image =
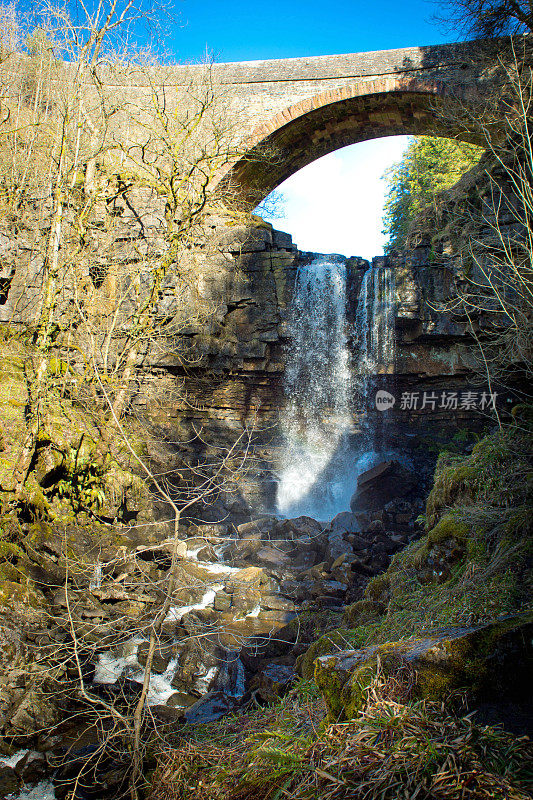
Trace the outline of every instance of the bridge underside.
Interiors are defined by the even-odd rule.
[[[224,179],[223,186],[230,187],[240,201],[253,208],[282,182],[306,165],[321,157],[342,147],[374,138],[397,135],[416,135],[431,134],[477,142],[475,132],[468,133],[458,124],[443,121],[445,116],[437,114],[437,109],[446,101],[434,87],[427,90],[400,89],[346,97],[334,102],[322,102],[322,98],[313,98],[302,107],[288,109],[257,132],[245,157],[234,164]],[[311,103],[318,107],[306,109]]]

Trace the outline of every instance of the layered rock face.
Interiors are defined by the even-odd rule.
[[[298,251],[290,236],[260,221],[250,226],[223,216],[207,219],[204,241],[195,253],[186,253],[164,279],[159,295],[159,317],[173,320],[173,334],[146,343],[138,358],[137,384],[132,399],[132,410],[146,425],[150,435],[149,454],[155,467],[163,473],[174,463],[203,463],[231,449],[235,459],[247,454],[246,471],[235,491],[221,492],[217,502],[194,510],[207,521],[231,516],[237,523],[247,520],[251,514],[275,511],[277,476],[283,439],[280,422],[284,412],[283,376],[291,343],[287,322],[298,267],[317,255]],[[441,445],[458,436],[462,443],[484,423],[477,411],[486,411],[490,399],[472,381],[474,343],[466,331],[466,323],[434,310],[450,296],[453,274],[446,266],[435,266],[430,249],[423,246],[402,255],[373,259],[373,269],[389,270],[393,273],[396,348],[394,366],[378,364],[363,408],[360,395],[352,398],[354,450],[361,444],[361,413],[391,451],[407,458],[419,477],[418,487],[420,495]],[[159,198],[139,195],[116,207],[113,230],[105,231],[95,224],[87,258],[77,269],[86,270],[86,304],[93,313],[105,315],[106,298],[116,282],[109,262],[138,264],[142,283],[145,257],[163,247],[160,237],[163,213]],[[0,242],[6,266],[0,303],[0,322],[31,325],[41,287],[43,263],[39,243],[49,210],[45,201],[36,200],[35,215],[29,214],[17,236],[4,235]],[[352,371],[356,371],[360,344],[355,327],[364,274],[371,266],[363,258],[346,258],[347,339],[352,355]],[[374,395],[381,387],[394,397],[394,405],[385,411],[375,408]],[[65,279],[61,298],[66,314],[72,315],[73,285]],[[82,372],[83,362],[75,348],[64,349],[65,358]],[[59,334],[58,345],[67,344],[67,335]],[[101,275],[94,272],[94,257],[101,266]],[[127,320],[127,302],[120,311]],[[189,277],[183,290],[183,272]]]
[[[221,495],[219,506],[210,508],[214,516],[230,512],[238,522],[247,519],[249,514],[275,511],[277,476],[283,444],[284,374],[291,345],[288,318],[297,269],[318,255],[298,251],[288,234],[281,233],[264,224],[255,228],[232,226],[214,220],[212,238],[217,248],[207,255],[196,282],[199,297],[216,311],[206,325],[190,326],[187,332],[187,366],[170,355],[150,354],[145,364],[144,381],[134,399],[135,409],[170,442],[181,441],[180,450],[185,459],[202,459],[237,442],[240,451],[251,441],[247,470],[237,494]],[[474,384],[475,344],[467,332],[466,320],[460,322],[434,309],[450,297],[452,270],[431,263],[430,247],[421,247],[404,255],[374,258],[372,269],[389,270],[393,273],[395,346],[394,368],[378,365],[363,408],[355,390],[352,401],[354,450],[360,447],[364,434],[360,420],[379,431],[386,448],[407,459],[418,475],[418,492],[421,497],[440,448],[455,437],[460,445],[468,444],[470,434],[486,425],[490,401],[486,388]],[[351,370],[356,371],[361,346],[355,326],[363,276],[372,266],[362,258],[345,258],[347,280],[346,295],[347,340],[352,354]],[[382,388],[394,396],[394,405],[385,412],[375,406],[375,392]]]

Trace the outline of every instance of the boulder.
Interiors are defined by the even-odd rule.
[[[0,796],[5,797],[9,795],[12,795],[19,790],[21,783],[19,776],[15,773],[14,769],[7,765],[0,762]]]
[[[321,523],[310,517],[306,516],[302,516],[295,518],[282,520],[277,522],[274,528],[274,536],[279,537],[301,540],[309,539],[314,541],[320,534],[323,527]]]
[[[237,533],[241,539],[248,538],[255,538],[270,531],[274,526],[276,521],[276,517],[262,517],[264,518],[259,518],[250,522],[243,523],[237,526]]]
[[[469,628],[456,628],[426,637],[344,651],[318,657],[314,663],[314,678],[326,701],[330,717],[336,720],[352,718],[363,705],[368,687],[379,670],[386,675],[399,675],[407,669],[412,674],[412,690],[417,697],[433,700],[443,700],[452,690],[466,690],[470,699],[478,701],[506,697],[513,699],[530,697],[530,677],[533,666],[533,612],[512,615],[493,623]]]
[[[339,598],[344,596],[348,588],[346,584],[337,581],[329,580],[316,581],[310,593],[314,596],[325,595]]]
[[[292,561],[287,554],[274,547],[267,546],[260,549],[255,556],[256,560],[268,567],[274,568],[288,568],[292,566]]]
[[[190,724],[199,724],[214,721],[225,715],[234,709],[237,704],[237,700],[219,691],[211,691],[187,709],[183,714],[186,721]]]
[[[360,474],[357,481],[357,488],[351,499],[350,507],[353,512],[364,511],[370,512],[378,511],[395,498],[404,498],[416,488],[418,482],[416,476],[408,469],[396,461],[385,461]]]
[[[232,602],[232,598],[229,594],[224,591],[220,591],[215,595],[214,606],[214,610],[221,612],[227,612],[231,608]]]
[[[161,643],[154,650],[152,666],[152,672],[159,673],[164,673],[170,661],[176,654],[177,649],[175,644],[171,642]],[[149,647],[149,642],[141,642],[138,647],[137,654],[137,659],[141,666],[145,668]]]
[[[343,538],[343,531],[339,529],[335,529],[328,534],[328,540],[326,550],[326,560],[330,565],[336,561],[340,557],[344,555],[353,554],[353,551],[350,543]]]
[[[275,703],[287,693],[296,680],[297,676],[293,667],[286,665],[272,663],[268,665],[257,674],[254,678],[250,685],[250,689],[255,691],[258,697],[266,703]]]
[[[341,512],[334,517],[329,524],[328,528],[335,532],[337,530],[343,533],[360,533],[362,529],[361,523],[357,515],[352,512],[344,511],[346,512]]]
[[[264,595],[261,600],[261,605],[264,609],[273,610],[279,610],[292,612],[296,612],[296,606],[292,601],[279,595]]]

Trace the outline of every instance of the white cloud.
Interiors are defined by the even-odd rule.
[[[296,173],[278,187],[285,197],[286,203],[283,217],[271,220],[276,228],[289,232],[300,249],[316,252],[363,256],[368,259],[383,253],[384,238],[381,232],[383,207],[386,184],[381,178],[388,166],[400,158],[407,145],[408,137],[398,136],[372,140],[344,148],[321,158]]]

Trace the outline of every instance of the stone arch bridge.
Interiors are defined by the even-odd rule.
[[[223,84],[236,107],[240,106],[243,132],[248,144],[248,155],[228,167],[225,183],[232,183],[240,195],[254,205],[293,173],[318,158],[339,148],[368,139],[399,134],[433,134],[476,140],[475,133],[439,120],[434,111],[446,98],[463,106],[475,103],[483,93],[482,66],[490,55],[488,42],[471,42],[341,55],[218,64],[213,68],[215,80]],[[262,150],[270,151],[274,156],[264,164],[255,156]],[[503,43],[500,39],[496,46],[501,49]]]

